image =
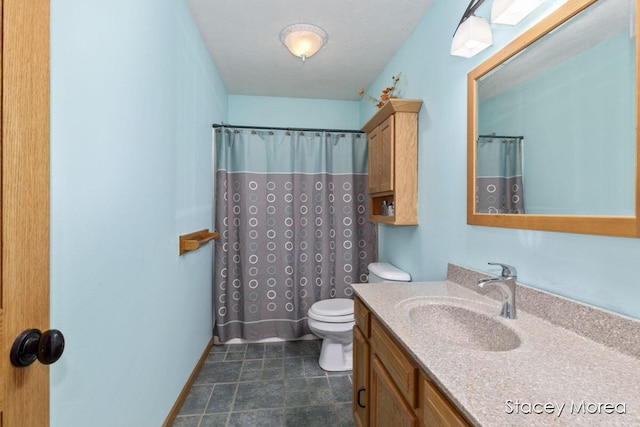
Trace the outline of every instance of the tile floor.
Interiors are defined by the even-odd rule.
[[[351,411],[352,391],[351,371],[326,373],[319,367],[318,362],[321,340],[270,343],[219,345],[213,347],[174,423],[173,427],[280,427],[335,427],[355,427]]]

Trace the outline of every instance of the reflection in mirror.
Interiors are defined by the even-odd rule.
[[[605,234],[636,235],[636,159],[637,155],[636,116],[636,0],[577,0],[570,1],[469,74],[469,196],[468,223],[475,224]],[[585,216],[591,221],[586,229],[580,225]],[[504,219],[482,220],[489,215]],[[610,223],[619,217],[622,222]],[[523,222],[512,217],[523,217]]]
[[[593,215],[634,215],[635,135],[635,36],[631,25],[630,0],[600,0],[591,7],[534,43],[519,55],[478,80],[478,132],[526,136],[521,159],[526,174],[523,191],[511,191],[518,183],[509,185],[499,198],[480,185],[480,192],[498,200],[523,199],[518,193],[526,193],[526,213]],[[518,149],[518,142],[490,143],[488,138],[478,138],[477,174],[486,168],[485,162],[513,164],[504,156]],[[500,210],[498,206],[491,206],[495,213],[520,213],[525,209]],[[502,151],[491,146],[507,146]],[[483,153],[490,150],[497,153],[491,155]],[[487,180],[478,175],[478,181]],[[479,204],[476,211],[483,212]],[[491,182],[488,188],[496,189]]]

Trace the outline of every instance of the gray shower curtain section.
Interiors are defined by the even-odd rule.
[[[216,201],[216,228],[222,236],[216,244],[214,286],[215,334],[223,342],[233,338],[253,340],[275,337],[292,339],[310,333],[306,322],[308,309],[316,301],[333,297],[352,298],[353,292],[350,284],[367,281],[367,265],[375,259],[375,229],[368,220],[367,175],[367,141],[365,135],[355,133],[335,134],[324,132],[254,131],[222,128],[217,134]]]
[[[476,213],[511,214],[525,214],[523,179],[523,154],[522,149],[523,137],[493,137],[480,136],[477,141],[476,174]]]

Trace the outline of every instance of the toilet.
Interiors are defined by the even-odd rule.
[[[345,298],[335,298],[315,302],[308,311],[308,325],[312,333],[323,339],[319,360],[320,367],[326,371],[344,371],[352,369],[353,339],[353,328],[355,324],[353,299]],[[408,282],[412,279],[408,273],[388,263],[373,263],[368,265],[369,275],[368,283],[397,282]]]

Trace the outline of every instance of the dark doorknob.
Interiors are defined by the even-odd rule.
[[[61,356],[64,350],[65,342],[63,334],[58,330],[53,329],[43,332],[37,329],[28,329],[19,334],[14,341],[11,349],[10,356],[11,363],[17,367],[26,367],[32,364],[36,359],[43,364],[51,364],[57,361]]]

